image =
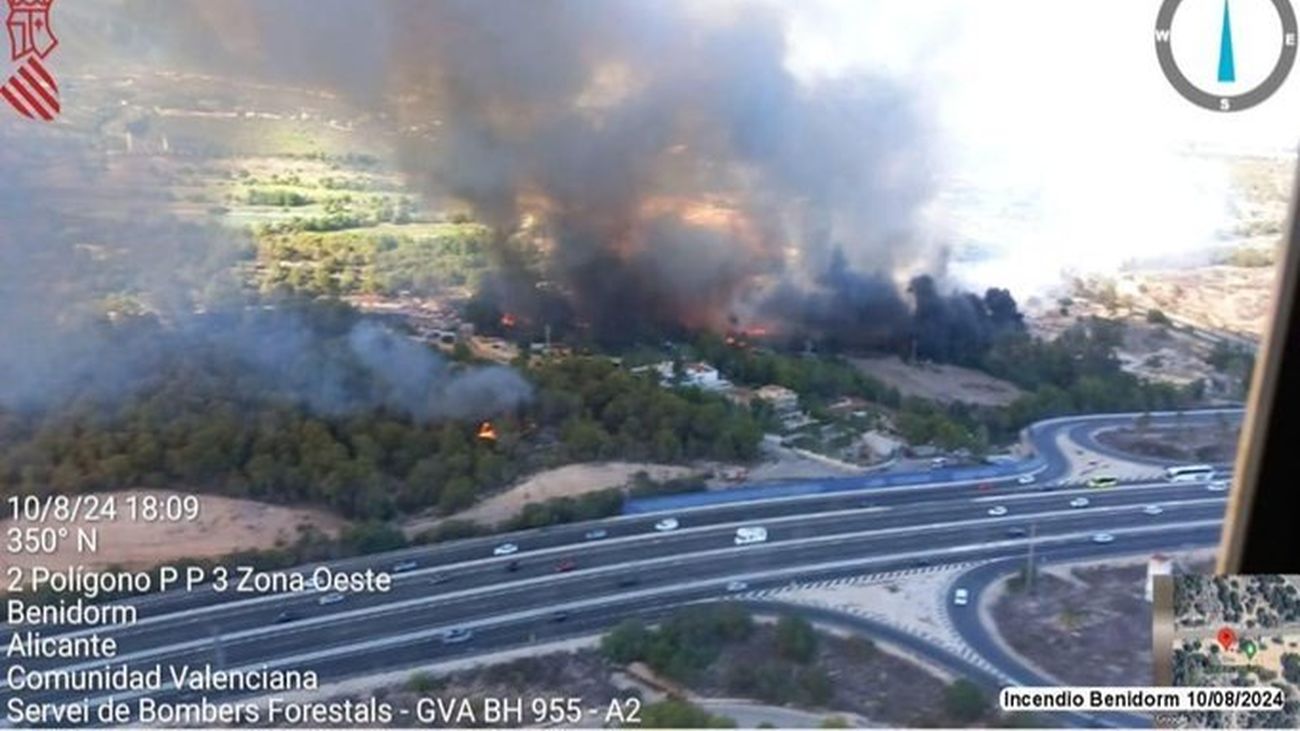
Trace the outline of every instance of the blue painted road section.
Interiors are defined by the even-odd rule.
[[[1069,461],[1055,443],[1061,433],[1081,434],[1108,427],[1131,425],[1137,414],[1109,414],[1058,418],[1035,423],[1025,430],[1023,436],[1035,453],[1032,458],[1005,463],[941,468],[925,470],[769,484],[758,484],[712,491],[628,499],[622,513],[629,515],[679,510],[770,499],[803,497],[910,485],[955,482],[1013,480],[1024,474],[1034,474],[1038,484],[1059,479],[1069,471]],[[1220,412],[1240,416],[1240,408],[1181,412],[1180,417],[1170,413],[1151,413],[1153,423],[1212,419]]]
[[[936,469],[918,472],[904,472],[863,477],[827,478],[821,480],[746,486],[714,491],[630,499],[625,506],[624,514],[632,514],[676,510],[731,503],[835,493],[865,489],[986,479],[997,480],[1012,478],[1042,466],[1044,461],[1036,458],[1007,465],[985,465]]]

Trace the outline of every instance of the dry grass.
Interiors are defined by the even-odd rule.
[[[637,472],[645,471],[652,479],[661,481],[693,474],[696,470],[687,467],[629,462],[607,462],[568,465],[536,474],[508,489],[484,500],[478,504],[454,516],[457,520],[467,520],[486,525],[494,525],[512,518],[527,504],[563,497],[574,497],[608,488],[626,486]],[[409,536],[435,527],[442,519],[421,518],[408,522],[404,527]]]
[[[118,510],[117,521],[91,523],[81,520],[56,526],[66,526],[74,536],[77,528],[98,530],[98,552],[89,555],[77,552],[75,540],[62,541],[56,553],[45,555],[12,555],[5,552],[0,559],[0,572],[11,565],[27,568],[40,564],[53,570],[76,565],[97,568],[116,566],[143,569],[186,558],[213,558],[240,551],[274,548],[278,543],[294,541],[303,527],[310,526],[323,533],[335,535],[344,527],[345,521],[317,510],[274,506],[252,501],[202,495],[199,519],[193,522],[163,523],[128,522],[126,506],[128,496],[153,496],[164,498],[184,493],[156,490],[136,490],[105,494],[102,498],[114,497]],[[7,520],[0,523],[0,534],[12,526],[24,527],[37,524]]]
[[[910,365],[895,356],[880,358],[865,358],[853,359],[853,364],[864,372],[896,388],[905,396],[916,396],[945,403],[959,401],[977,405],[1006,406],[1022,395],[1022,391],[1012,384],[980,372],[955,366],[934,364]]]

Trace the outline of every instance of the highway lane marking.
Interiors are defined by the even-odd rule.
[[[834,542],[858,541],[867,538],[908,533],[944,532],[954,528],[986,524],[1020,523],[1027,519],[1073,519],[1083,515],[1122,514],[1139,505],[1117,505],[1113,506],[1072,507],[1045,512],[979,518],[938,523],[911,524],[818,536],[771,541],[758,546],[738,546],[667,555],[634,562],[615,563],[569,572],[568,576],[602,576],[628,567],[645,568],[666,563],[678,563],[683,558],[711,557],[718,554],[770,553],[778,550]],[[281,627],[281,632],[289,632],[346,619],[385,607],[398,611],[409,605],[437,601],[453,601],[486,593],[496,588],[508,587],[525,588],[555,580],[555,575],[529,578],[420,597],[300,620],[289,627]],[[205,615],[235,607],[245,609],[278,601],[287,604],[318,595],[318,590],[284,594],[269,594],[183,613],[169,614],[143,619],[117,636],[130,636],[139,628],[172,621],[180,625],[206,622],[194,615]],[[408,580],[449,571],[507,562],[518,557],[546,557],[553,554],[570,553],[567,546],[552,546],[506,557],[491,557],[403,574]],[[681,535],[697,535],[719,529],[718,524],[706,527],[682,528],[672,532],[614,538],[602,542],[607,545],[651,537],[651,542]],[[1227,499],[1220,497],[1172,502],[1171,505],[1198,507]],[[102,628],[90,627],[56,636],[76,637],[94,633]],[[879,509],[836,511],[836,519]],[[798,522],[804,516],[789,516],[784,522]]]
[[[678,562],[683,558],[707,557],[718,553],[757,552],[774,545],[789,547],[909,532],[941,532],[955,527],[1018,522],[1028,518],[1058,518],[1067,519],[1091,510],[1091,514],[1121,512],[1133,505],[1061,509],[1045,513],[994,517],[982,516],[976,519],[876,528],[866,530],[773,541],[756,546],[733,546],[726,548],[675,554],[637,562],[625,562],[570,572],[569,576],[594,576],[627,566],[644,566],[657,562]],[[680,528],[669,533],[647,533],[569,545],[539,548],[504,557],[486,557],[458,563],[420,569],[395,575],[394,584],[430,578],[434,575],[498,564],[527,557],[550,557],[573,552],[575,546],[593,549],[647,540],[653,543],[683,535],[701,535],[714,531],[725,532],[753,521]],[[286,594],[270,594],[143,618],[119,635],[132,636],[140,628],[173,622],[181,625],[205,622],[207,616],[216,613],[237,613],[274,603],[288,604],[319,595],[318,589]],[[529,586],[551,580],[550,575],[509,582],[387,603],[383,606],[399,608],[406,602],[462,598],[494,587],[509,586]],[[828,520],[847,518],[854,515],[888,512],[888,508],[860,508],[819,514],[788,516],[767,521],[767,523],[793,523],[805,521],[810,517]],[[368,607],[358,610],[337,612],[294,622],[294,628],[312,626],[346,618],[375,607]],[[101,627],[90,627],[55,636],[78,637],[102,631]],[[1227,500],[1222,497],[1177,502],[1170,504],[1215,502]]]
[[[521,548],[517,553],[503,556],[487,556],[453,563],[432,565],[392,575],[394,585],[416,583],[439,575],[492,564],[502,564],[523,558],[598,551],[607,547],[642,541],[654,543],[684,535],[693,536],[716,530],[728,532],[736,528],[754,524],[759,521],[749,520],[684,527],[667,532],[653,531],[530,549]],[[173,620],[178,616],[189,622],[201,621],[202,617],[215,613],[237,613],[263,604],[309,598],[326,592],[314,589],[297,592],[262,595],[197,607],[186,607],[139,620],[130,630]],[[872,507],[775,517],[761,521],[766,523],[793,522],[809,519],[828,519],[858,514],[865,515],[889,512],[893,508],[873,506]],[[338,564],[307,564],[277,571],[310,573],[321,567],[332,567],[336,570],[344,570]],[[76,637],[93,633],[95,627],[56,635],[62,637]],[[512,541],[498,539],[490,542],[493,546]],[[212,592],[208,586],[204,584],[204,591]]]
[[[591,578],[625,572],[629,569],[643,569],[680,563],[682,558],[701,559],[748,553],[771,553],[791,547],[845,542],[849,540],[908,532],[923,534],[968,527],[974,524],[1020,522],[1028,516],[1008,516],[1001,518],[951,522],[926,526],[920,529],[904,527],[773,542],[759,546],[732,546],[724,548],[622,563],[571,572],[566,576]],[[513,591],[555,580],[554,574],[483,586],[445,594],[417,597],[298,621],[290,625],[263,626],[234,632],[223,636],[222,643],[228,645],[270,635],[282,637],[311,631],[319,626],[402,612],[409,609],[447,601],[500,593],[507,588]],[[206,638],[168,646],[156,647],[121,656],[116,660],[123,662],[199,649],[210,644],[212,639]],[[1071,519],[1087,515],[1094,518],[1097,514],[1131,511],[1132,505],[1085,510],[1070,509],[1034,516]],[[1106,529],[1110,533],[1129,532],[1183,524],[1177,523],[1157,523],[1152,525]],[[1008,545],[1027,543],[1029,539],[987,541],[981,545],[993,548]],[[99,666],[100,662],[88,662],[60,669],[81,669]],[[1040,534],[1033,539],[1040,544],[1057,538],[1051,534]],[[1081,534],[1090,536],[1103,529],[1097,528]],[[0,681],[0,688],[7,688],[7,682]],[[1212,523],[1221,524],[1220,518]]]
[[[1052,418],[1036,422],[1028,426],[1028,430],[1036,430],[1066,422],[1089,421],[1103,421],[1112,420],[1118,422],[1130,421],[1144,414],[1144,412],[1123,412],[1125,413],[1085,414]],[[1149,416],[1154,419],[1161,418],[1169,418],[1207,416],[1218,414],[1246,413],[1243,407],[1223,407],[1225,408],[1202,409],[1179,411],[1167,411],[1145,412]]]
[[[441,547],[422,546],[379,554],[343,559],[332,564],[341,567],[373,567],[378,563],[398,561],[409,558],[435,558]],[[745,501],[738,501],[733,503],[685,507],[675,510],[651,511],[628,515],[623,515],[586,523],[590,527],[614,525],[671,513],[704,513],[715,511],[734,510]],[[1111,420],[1121,425],[1141,415],[1138,411],[1132,413],[1080,415],[1053,418],[1034,423],[1024,429],[1023,433],[1031,436],[1040,431],[1064,423]],[[857,488],[872,494],[890,494],[903,491],[917,492],[946,490],[955,486],[978,485],[990,479],[972,479],[877,488]],[[857,490],[851,488],[840,491],[760,499],[751,502],[776,503],[838,498],[851,496]],[[487,537],[463,539],[455,542],[457,547],[481,545],[485,547],[514,536],[524,537],[542,534],[540,528]],[[1208,416],[1223,413],[1244,415],[1244,409],[1228,407],[1177,412],[1150,412],[1152,418]],[[127,599],[123,602],[142,606],[160,603],[173,599],[174,595],[165,593]],[[1037,474],[1049,468],[1044,464],[1028,474]],[[1019,474],[1009,475],[992,479],[999,481],[1009,480]],[[866,478],[829,478],[835,480],[871,479]],[[1047,443],[1047,448],[1058,449],[1054,443]]]
[[[445,625],[296,655],[285,658],[248,664],[234,669],[239,672],[291,666],[348,655],[357,652],[407,644],[433,638],[452,628],[478,629],[508,624],[516,621],[547,617],[558,611],[576,611],[624,603],[628,601],[725,585],[726,580],[764,581],[818,571],[828,571],[931,556],[933,551],[914,551],[890,555],[831,562],[736,575],[724,580],[711,578],[590,599],[513,612],[451,625]],[[1205,520],[1177,524],[1116,529],[1109,531],[1118,534],[1157,533],[1220,526],[1222,522]],[[993,549],[1018,547],[1027,541],[1006,540],[1002,541],[944,548],[942,554],[969,553]],[[1092,531],[1036,539],[1039,544],[1063,544],[1093,535]],[[90,699],[91,705],[98,705],[110,699],[129,700],[145,694],[102,696]],[[136,659],[135,655],[126,655],[116,659],[116,663],[124,663]],[[81,670],[81,665],[56,669],[63,671]],[[102,663],[86,663],[85,666],[96,666]]]
[[[971,498],[970,502],[977,503],[998,502],[1019,500],[1046,499],[1054,495],[1065,496],[1109,496],[1134,492],[1140,490],[1176,490],[1183,487],[1190,491],[1198,487],[1200,493],[1209,492],[1203,482],[1192,482],[1186,481],[1176,482],[1164,481],[1149,483],[1121,483],[1113,487],[1105,488],[1096,488],[1083,486],[1044,490],[1027,490],[997,495],[987,495]]]
[[[888,512],[897,508],[876,506],[809,513],[755,520],[688,526],[669,532],[649,532],[533,549],[525,549],[511,556],[491,556],[448,564],[439,564],[393,575],[394,585],[424,580],[439,574],[497,564],[528,557],[542,557],[602,550],[607,547],[642,541],[652,542],[683,535],[700,535],[715,531],[723,532],[754,523],[779,524],[835,520],[858,515],[863,516]],[[303,600],[321,593],[315,589],[287,594],[271,594],[195,607],[187,607],[139,620],[128,632],[161,623],[174,621],[178,618],[187,623],[196,623],[213,614],[236,614],[271,603]],[[1049,495],[1038,490],[972,499],[978,501],[1019,500],[1048,500],[1055,496],[1069,496],[1077,493],[1090,494],[1096,489],[1052,490]],[[945,503],[958,503],[957,499],[912,504],[906,507],[932,512],[950,509]],[[1158,485],[1132,485],[1124,489],[1125,494],[1136,490],[1176,489],[1188,483],[1163,483]],[[99,628],[88,628],[58,635],[76,637],[91,634]],[[313,571],[318,565],[308,565],[285,570]],[[913,526],[919,529],[950,524],[939,523]],[[874,529],[888,531],[914,528],[912,526]],[[862,533],[840,533],[833,536],[851,537]],[[797,541],[772,541],[788,545]],[[333,615],[311,619],[315,622]],[[1177,503],[1197,502],[1183,499]],[[1013,519],[1019,516],[1003,516]]]
[[[644,521],[651,526],[657,516],[677,516],[715,512],[737,511],[745,502],[766,504],[818,500],[860,500],[867,496],[940,492],[962,486],[976,486],[992,480],[1005,481],[1017,475],[1007,477],[930,482],[879,488],[852,488],[826,493],[776,497],[720,504],[696,506],[616,516],[598,520],[455,540],[453,546],[427,545],[378,554],[346,558],[331,563],[303,565],[286,570],[313,570],[319,565],[329,565],[344,569],[352,567],[375,568],[408,559],[436,560],[438,553],[481,547],[485,550],[507,542],[519,543],[528,539],[547,535],[551,529],[572,529],[575,539],[579,533],[604,527],[616,528],[625,523]],[[210,607],[192,608],[184,607],[155,617],[161,619],[176,613],[192,614],[254,602],[255,598],[222,603]],[[658,534],[647,532],[599,540],[574,540],[569,546],[600,545],[623,540],[645,538]],[[141,605],[157,604],[175,598],[175,592],[124,599],[119,603]],[[429,566],[421,570],[450,569],[466,562]],[[711,523],[707,526],[737,526],[748,523]],[[837,510],[799,514],[805,516],[816,516]],[[919,501],[902,505],[925,505],[937,501]],[[828,478],[835,480],[848,480],[860,478]],[[404,572],[408,577],[418,572]],[[924,475],[924,471],[911,474]],[[689,529],[679,529],[676,534]]]

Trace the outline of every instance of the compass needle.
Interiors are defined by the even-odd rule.
[[[1230,83],[1236,80],[1229,6],[1229,0],[1224,0],[1218,68],[1218,81],[1222,83]]]
[[[1238,112],[1257,106],[1272,96],[1286,79],[1296,59],[1297,19],[1290,0],[1222,0],[1222,12],[1217,29],[1217,69],[1212,58],[1216,30],[1212,18],[1216,16],[1217,5],[1212,1],[1162,0],[1155,24],[1155,49],[1160,68],[1168,82],[1183,98],[1200,107],[1217,112]],[[1274,33],[1259,23],[1270,21],[1251,9],[1254,5],[1271,9],[1280,34],[1280,46],[1271,67],[1262,65],[1257,41]],[[1191,12],[1197,19],[1176,27],[1175,16],[1183,5],[1195,6]],[[1249,52],[1242,55],[1242,77],[1238,77],[1237,47]],[[1234,26],[1231,10],[1237,9],[1237,22]],[[1183,39],[1180,47],[1174,36]]]

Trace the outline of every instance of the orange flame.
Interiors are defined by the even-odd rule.
[[[479,439],[487,441],[496,441],[498,437],[497,433],[491,422],[485,422],[480,425],[477,436]]]
[[[502,315],[501,320],[501,326],[508,328],[512,328],[516,326],[518,322],[517,316],[507,312]]]

